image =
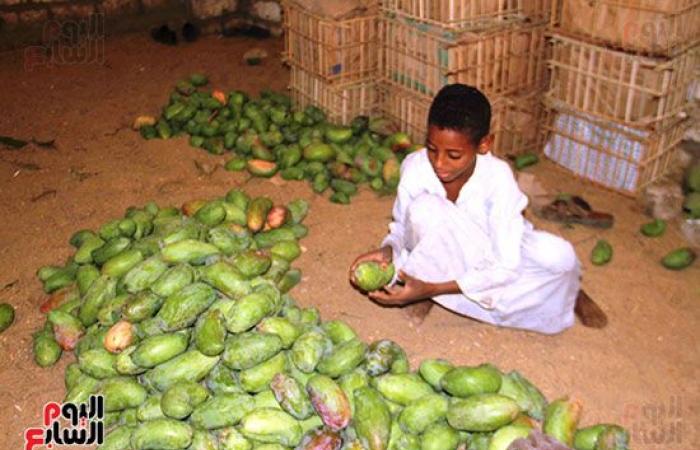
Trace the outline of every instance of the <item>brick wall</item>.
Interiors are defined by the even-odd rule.
[[[47,27],[52,24],[74,21],[78,24],[92,15],[99,14],[104,18],[104,32],[109,35],[131,31],[146,30],[164,23],[168,23],[176,27],[187,20],[198,23],[205,33],[215,33],[243,23],[252,23],[271,30],[275,34],[281,33],[281,8],[278,0],[72,0],[0,0],[0,49],[4,49],[40,43],[45,39]]]

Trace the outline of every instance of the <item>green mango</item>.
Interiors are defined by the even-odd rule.
[[[448,361],[441,359],[428,359],[421,362],[419,369],[419,372],[422,378],[430,384],[435,390],[442,390],[441,380],[444,375],[455,367]]]
[[[291,347],[303,331],[301,327],[293,323],[285,317],[266,317],[256,327],[259,332],[266,334],[271,334],[279,336],[285,349]]]
[[[203,403],[209,396],[207,389],[200,384],[190,381],[183,381],[174,384],[165,390],[161,398],[160,408],[165,416],[175,419],[182,420],[188,417],[193,412],[194,408]]]
[[[389,442],[391,430],[391,415],[388,407],[379,392],[369,387],[363,387],[354,391],[355,416],[353,417],[355,429],[360,440],[365,447],[370,450],[382,450],[387,448]]]
[[[606,241],[602,239],[598,240],[591,253],[591,262],[595,265],[599,266],[604,265],[611,261],[613,254],[613,247]]]
[[[290,358],[295,367],[305,373],[313,373],[324,354],[330,351],[332,347],[332,343],[326,334],[319,330],[311,329],[297,338],[292,347],[290,353]]]
[[[318,142],[319,143],[312,143],[303,149],[303,156],[305,160],[310,161],[327,162],[335,157],[335,150],[330,145]]]
[[[606,424],[599,424],[579,429],[575,432],[573,446],[575,450],[595,450],[596,444],[601,433],[610,425]]]
[[[225,342],[225,348],[222,358],[222,362],[231,369],[236,370],[243,370],[251,368],[260,364],[278,354],[283,349],[283,343],[280,337],[274,334],[261,333],[253,331],[232,335],[227,338]]]
[[[285,412],[274,408],[262,408],[250,412],[243,417],[240,424],[240,431],[246,438],[260,442],[278,444],[288,447],[294,447],[300,443],[302,436],[302,429],[298,422],[291,416]]]
[[[255,393],[268,389],[271,382],[276,374],[287,371],[287,359],[285,354],[280,352],[268,360],[250,368],[242,370],[239,374],[240,383],[245,391]]]
[[[33,334],[33,347],[34,359],[37,365],[41,367],[48,367],[56,363],[61,356],[62,352],[61,348],[51,333],[41,331]]]
[[[655,219],[654,221],[644,224],[640,228],[640,232],[644,235],[648,237],[658,237],[663,235],[667,227],[667,225],[665,221],[661,219]]]
[[[276,400],[285,412],[291,415],[298,420],[303,420],[308,418],[313,414],[314,410],[303,385],[298,381],[292,377],[283,373],[277,373],[270,383],[270,388],[274,394]]]
[[[118,376],[119,375],[116,369],[116,356],[103,348],[95,348],[81,352],[78,357],[78,361],[81,371],[90,376],[97,379],[104,379]]]
[[[130,442],[133,432],[136,428],[136,425],[121,425],[111,430],[105,437],[99,448],[101,450],[120,450],[132,447]]]
[[[186,264],[179,264],[170,268],[159,277],[151,287],[151,291],[161,297],[168,297],[192,283],[194,279],[194,272],[193,268]]]
[[[328,335],[334,345],[337,345],[350,340],[359,338],[357,334],[348,324],[341,320],[331,320],[323,323],[322,326],[323,331]]]
[[[474,367],[457,367],[451,370],[444,375],[441,380],[441,386],[443,390],[453,396],[458,397],[465,398],[475,394],[496,393],[500,389],[502,381],[500,371],[490,364],[484,364]]]
[[[131,438],[131,448],[142,450],[151,449],[170,450],[185,449],[191,444],[193,433],[193,428],[185,422],[173,419],[165,418],[160,418],[140,423],[133,432]]]
[[[254,292],[239,299],[225,316],[227,330],[232,333],[240,333],[250,329],[256,325],[264,318],[272,313],[276,306],[274,300],[268,296],[257,292]]]
[[[219,357],[213,357],[207,356],[196,350],[189,350],[165,362],[146,372],[142,377],[142,381],[148,389],[156,389],[162,392],[174,384],[181,381],[191,381],[198,382],[204,379],[211,370],[219,361]]]
[[[668,253],[661,261],[662,265],[666,268],[672,270],[682,270],[692,265],[696,258],[696,254],[694,250],[690,248],[679,248]]]
[[[148,337],[141,341],[136,347],[131,355],[131,360],[138,366],[144,368],[152,368],[164,363],[185,352],[188,346],[188,336],[183,333],[169,333]]]
[[[482,432],[487,431],[493,431],[511,423],[520,413],[520,409],[515,401],[507,397],[497,394],[478,394],[462,399],[457,399],[450,403],[447,414],[447,420],[450,426],[458,430]]]
[[[213,288],[206,284],[198,282],[189,285],[167,298],[158,312],[156,318],[162,321],[165,331],[176,331],[189,327],[196,321],[198,316],[208,309],[216,299],[216,294]]]
[[[368,292],[375,291],[387,285],[393,279],[395,270],[394,265],[390,263],[384,266],[374,261],[360,263],[354,270],[354,279],[361,290]]]
[[[432,387],[415,374],[385,374],[372,380],[373,387],[379,391],[386,399],[404,406],[406,406],[416,401],[426,395],[434,393]]]
[[[423,433],[429,426],[445,418],[447,414],[448,406],[448,401],[446,397],[436,394],[429,394],[406,406],[400,414],[398,419],[402,429],[405,433],[419,434]]]
[[[571,401],[566,398],[562,398],[554,401],[548,405],[545,411],[545,416],[543,426],[544,433],[556,439],[560,442],[570,447],[573,445],[575,434],[580,417],[581,408],[578,403]]]
[[[367,345],[358,339],[351,339],[336,346],[329,354],[322,358],[316,368],[319,373],[330,376],[332,378],[337,378],[350,372],[362,363],[367,349]]]
[[[344,429],[350,422],[352,414],[349,401],[341,387],[335,381],[329,377],[324,375],[313,375],[307,382],[306,387],[311,403],[325,425],[332,430],[337,431]]]
[[[252,288],[249,280],[238,272],[232,265],[223,261],[219,261],[215,263],[204,267],[201,271],[201,277],[202,281],[210,285],[225,295],[235,299],[242,297],[251,293]]]
[[[200,316],[194,331],[194,340],[196,348],[205,355],[210,356],[215,356],[221,354],[224,350],[224,344],[227,333],[222,311],[216,310],[210,310]]]
[[[146,401],[147,395],[146,389],[135,380],[130,378],[117,377],[106,380],[102,387],[100,392],[104,397],[104,406],[106,412],[121,411],[130,408],[136,408]]]
[[[507,450],[515,440],[528,437],[532,431],[530,427],[523,425],[507,425],[497,430],[492,437],[487,450]]]
[[[270,268],[271,262],[270,256],[264,252],[249,250],[239,254],[233,259],[232,264],[236,271],[245,277],[250,279],[263,274]]]
[[[208,389],[215,395],[224,394],[244,393],[244,392],[238,380],[236,373],[230,369],[222,361],[217,364],[207,376],[205,380],[205,383]]]
[[[459,444],[459,436],[458,432],[445,423],[437,423],[430,426],[421,437],[421,450],[447,450],[456,449]]]
[[[516,371],[512,371],[502,377],[502,382],[498,393],[516,401],[521,410],[536,420],[543,420],[544,416],[544,412],[547,404],[545,397],[532,383]]]
[[[242,393],[237,393],[233,394],[219,394],[212,397],[196,407],[192,413],[189,420],[195,427],[205,429],[214,429],[237,425],[245,414],[253,410],[254,406],[254,400],[250,395]]]

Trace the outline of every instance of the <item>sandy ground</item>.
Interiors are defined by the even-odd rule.
[[[550,163],[543,163],[531,170],[548,188],[583,194],[597,209],[613,211],[618,219],[615,228],[603,231],[535,223],[572,241],[585,267],[584,286],[610,316],[610,325],[601,332],[577,326],[555,337],[492,327],[435,308],[421,327],[408,326],[399,310],[380,308],[351,289],[345,277],[353,257],[378,245],[388,223],[393,198],[377,198],[369,191],[362,192],[349,207],[335,205],[313,194],[307,184],[294,182],[282,186],[220,169],[204,176],[194,162],[214,168],[225,160],[189,147],[185,139],[145,141],[127,127],[139,113],[157,113],[176,81],[195,70],[208,73],[214,86],[257,92],[261,87],[284,89],[289,75],[276,58],[283,45],[278,41],[206,38],[194,44],[169,49],[159,46],[136,34],[106,42],[104,65],[47,66],[24,72],[21,52],[0,55],[0,134],[23,136],[47,135],[56,137],[57,149],[30,147],[17,151],[0,150],[0,300],[12,303],[17,309],[16,323],[0,336],[0,448],[21,449],[23,429],[40,425],[42,404],[63,398],[63,367],[73,359],[65,356],[55,368],[39,369],[32,361],[30,333],[44,322],[37,308],[44,296],[33,272],[41,265],[63,261],[71,253],[66,241],[76,228],[93,227],[121,214],[130,205],[141,205],[148,200],[177,205],[188,199],[216,196],[244,183],[250,194],[268,194],[281,203],[300,196],[311,201],[310,236],[303,242],[308,250],[297,262],[306,277],[295,293],[301,304],[317,306],[325,319],[342,318],[354,326],[365,339],[390,338],[404,345],[414,364],[427,357],[445,357],[457,364],[477,364],[488,360],[505,370],[518,369],[532,379],[551,399],[570,394],[584,402],[583,425],[604,421],[621,423],[633,432],[633,449],[697,449],[700,419],[698,387],[700,302],[700,264],[679,274],[662,269],[657,262],[666,251],[683,244],[677,225],[658,241],[641,238],[636,229],[646,219],[634,201],[576,181]],[[616,249],[614,260],[604,268],[592,267],[587,258],[598,237],[606,237]],[[260,66],[250,68],[239,63],[243,52],[252,45],[262,45],[273,57]]]

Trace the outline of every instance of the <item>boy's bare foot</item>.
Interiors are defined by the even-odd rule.
[[[587,327],[600,329],[605,327],[608,321],[606,315],[598,305],[581,289],[579,291],[575,306],[575,313],[583,325]]]
[[[429,300],[425,300],[417,303],[410,304],[402,308],[404,315],[416,326],[421,324],[425,319],[429,313],[433,306],[433,301]]]

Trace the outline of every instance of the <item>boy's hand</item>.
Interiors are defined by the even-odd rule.
[[[368,293],[369,297],[375,301],[385,306],[401,306],[430,298],[436,294],[433,284],[422,281],[409,275],[402,271],[399,271],[399,279],[403,281],[403,286],[395,285],[386,287],[382,290],[375,291]]]
[[[380,264],[388,264],[392,262],[393,252],[391,247],[387,246],[361,255],[355,259],[350,268],[349,273],[349,279],[354,286],[358,286],[357,285],[354,275],[355,270],[358,265],[364,262],[374,261]]]

